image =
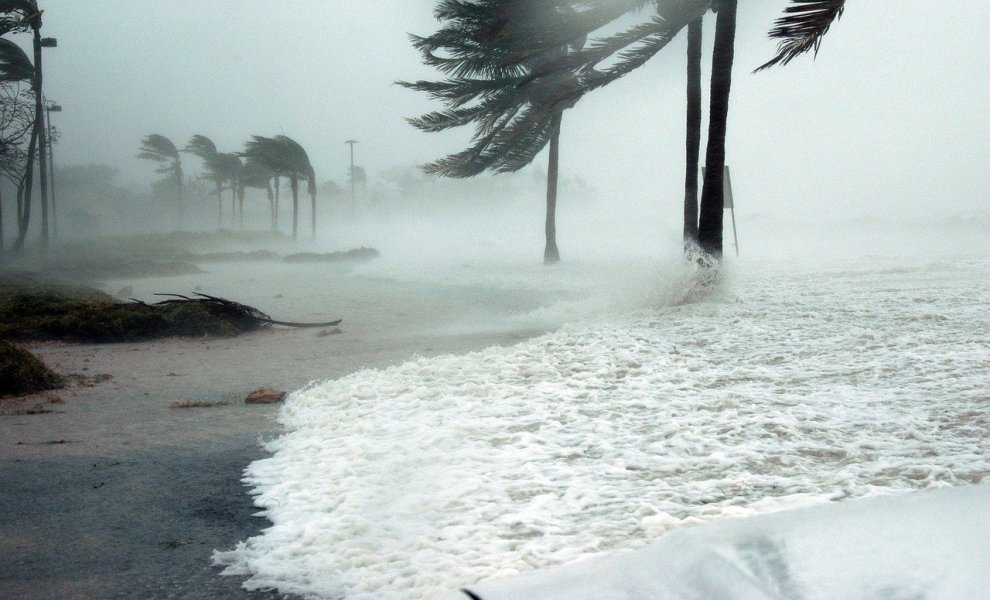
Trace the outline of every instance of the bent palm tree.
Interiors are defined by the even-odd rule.
[[[237,217],[237,202],[240,185],[240,179],[243,166],[240,157],[231,153],[220,153],[217,157],[224,181],[228,183],[231,194],[231,205],[232,211],[231,220],[232,226]],[[241,228],[243,225],[243,214],[241,214],[240,221]]]
[[[277,172],[270,166],[256,159],[250,157],[244,163],[244,167],[241,176],[241,184],[239,188],[239,199],[241,206],[241,212],[243,216],[243,201],[246,188],[265,189],[270,207],[271,230],[276,232],[276,206],[272,182],[277,176]]]
[[[398,82],[408,88],[428,93],[445,104],[447,109],[408,120],[418,128],[430,132],[475,123],[475,133],[468,149],[424,166],[426,172],[452,177],[471,177],[484,171],[511,172],[526,166],[549,143],[546,207],[544,264],[559,263],[555,221],[559,166],[559,143],[562,114],[571,104],[565,95],[556,92],[575,82],[575,74],[544,75],[548,65],[558,62],[584,47],[587,36],[577,29],[571,30],[560,24],[577,17],[577,10],[562,3],[522,3],[517,0],[490,0],[474,3],[454,1],[441,2],[434,14],[445,23],[437,33],[425,38],[413,37],[414,46],[422,52],[424,61],[451,75],[445,82]],[[527,93],[517,93],[526,85]],[[551,107],[543,114],[542,107]]]
[[[243,155],[250,160],[258,161],[265,166],[278,176],[289,177],[293,200],[292,235],[293,240],[298,239],[298,196],[300,179],[305,179],[311,199],[312,215],[312,236],[316,237],[316,202],[317,190],[315,172],[304,149],[295,141],[283,134],[271,138],[255,135],[246,145]],[[276,182],[276,195],[278,190]]]
[[[172,141],[160,134],[149,134],[142,141],[138,158],[154,161],[159,164],[156,172],[175,179],[180,228],[184,225],[183,204],[183,174],[180,155],[179,151]]]
[[[214,143],[205,136],[197,134],[193,136],[182,151],[192,154],[200,158],[207,173],[207,177],[212,179],[216,187],[218,207],[218,229],[222,229],[222,192],[225,175],[224,163]]]

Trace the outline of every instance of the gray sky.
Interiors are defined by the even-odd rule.
[[[347,166],[346,138],[359,138],[358,161],[372,175],[391,166],[418,164],[462,148],[470,138],[468,129],[438,135],[418,132],[402,120],[438,107],[423,96],[391,84],[398,79],[434,78],[408,43],[407,32],[429,34],[436,29],[432,0],[300,0],[45,0],[45,35],[58,37],[60,46],[45,53],[46,93],[65,107],[54,119],[63,134],[56,162],[70,164],[105,162],[121,168],[121,184],[145,185],[154,177],[150,163],[133,159],[142,136],[160,132],[181,145],[195,132],[212,137],[222,151],[239,150],[249,135],[285,133],[305,145],[321,179],[344,180]],[[870,218],[894,209],[912,219],[986,213],[990,182],[990,40],[990,2],[966,0],[853,0],[826,40],[816,61],[809,56],[769,73],[749,73],[774,52],[765,34],[787,0],[745,0],[741,1],[727,153],[741,216],[753,218],[774,214],[813,219]],[[565,115],[562,139],[562,175],[582,175],[604,199],[640,206],[661,203],[672,222],[678,219],[683,174],[684,36],[645,67],[614,85],[590,96]],[[708,17],[705,45],[712,41],[714,18]],[[545,154],[535,164],[545,169]]]

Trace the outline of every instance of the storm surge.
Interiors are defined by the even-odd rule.
[[[247,588],[273,588],[314,598],[430,598],[460,586],[643,546],[678,528],[793,508],[929,488],[979,483],[990,471],[990,385],[985,256],[926,263],[860,260],[841,266],[737,271],[728,291],[697,295],[679,277],[619,305],[591,302],[593,318],[579,318],[549,334],[508,347],[495,347],[466,355],[419,358],[385,370],[367,370],[294,392],[279,415],[286,434],[268,444],[272,456],[249,465],[245,478],[271,527],[215,558],[231,574],[248,575]],[[561,307],[553,304],[517,315],[523,320]]]

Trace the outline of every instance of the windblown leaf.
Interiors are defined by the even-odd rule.
[[[792,4],[785,9],[785,15],[775,21],[774,27],[769,34],[769,38],[780,40],[777,54],[774,58],[757,68],[756,72],[778,65],[785,65],[798,56],[812,50],[817,54],[823,38],[831,26],[843,13],[845,6],[845,0],[791,0]]]

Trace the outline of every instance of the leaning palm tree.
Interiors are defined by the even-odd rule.
[[[447,109],[409,120],[415,127],[431,132],[474,123],[475,131],[471,148],[424,166],[426,172],[451,177],[471,177],[483,171],[510,172],[526,166],[549,143],[546,201],[544,264],[559,263],[560,256],[556,240],[556,208],[559,167],[559,147],[562,113],[570,105],[566,98],[557,99],[547,93],[574,82],[576,76],[565,74],[547,77],[541,74],[547,65],[565,60],[568,54],[582,50],[587,38],[578,30],[568,30],[557,23],[575,18],[576,10],[561,3],[521,3],[517,0],[485,0],[481,2],[454,1],[441,2],[434,14],[445,24],[430,37],[413,37],[414,46],[422,53],[425,62],[449,75],[448,79],[438,82],[399,83],[411,89],[425,92],[444,103]],[[557,105],[537,119],[532,119],[547,103]],[[522,127],[528,128],[534,134],[520,135]],[[529,83],[526,95],[515,93]]]
[[[295,141],[283,134],[274,137],[252,136],[251,140],[246,143],[243,155],[250,160],[255,160],[260,162],[276,174],[275,180],[282,175],[289,178],[293,199],[292,236],[294,240],[298,238],[298,196],[300,179],[305,179],[311,199],[312,213],[312,236],[316,237],[316,198],[317,192],[315,172],[304,149]],[[278,189],[276,184],[276,195]]]
[[[207,173],[206,177],[212,179],[216,187],[218,207],[218,229],[222,228],[223,213],[222,197],[223,184],[225,180],[225,166],[215,145],[210,139],[205,136],[197,134],[193,136],[182,151],[192,154],[200,158]]]
[[[231,192],[231,224],[237,219],[237,205],[238,191],[240,187],[240,179],[243,168],[243,164],[240,157],[235,154],[229,153],[219,153],[217,158],[221,171],[224,180],[228,185]],[[243,226],[243,215],[240,216],[240,225]]]
[[[275,145],[280,148],[285,165],[289,173],[290,185],[293,195],[293,239],[297,239],[298,207],[298,196],[299,180],[304,179],[307,183],[307,190],[311,200],[311,215],[312,237],[316,238],[316,205],[317,189],[315,171],[312,166],[307,154],[303,147],[294,140],[284,135],[279,135],[274,138]]]
[[[269,203],[271,224],[271,229],[274,233],[277,229],[275,197],[271,181],[277,177],[277,173],[271,166],[249,156],[245,161],[241,175],[239,191],[239,198],[241,214],[243,219],[243,202],[246,188],[265,189]]]
[[[142,141],[138,158],[154,161],[160,165],[156,168],[156,172],[175,179],[180,228],[184,224],[183,205],[183,175],[180,152],[170,139],[158,134],[149,134]]]

